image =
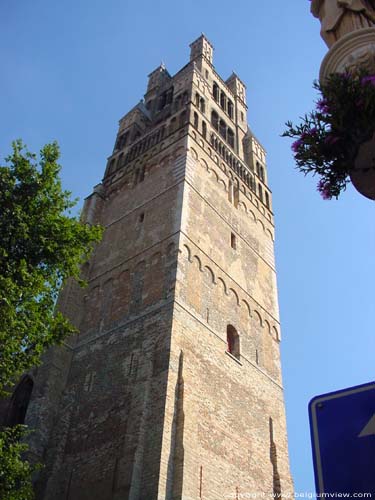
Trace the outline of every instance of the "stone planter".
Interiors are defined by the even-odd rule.
[[[365,69],[369,75],[375,75],[375,9],[370,2],[365,2],[361,0],[311,0],[311,13],[321,21],[321,35],[329,48],[328,52],[322,62],[319,75],[321,84],[331,73],[339,73],[352,72],[361,68]],[[375,133],[372,138],[363,143],[360,147],[351,172],[350,178],[355,188],[365,197],[375,200]]]
[[[359,68],[365,68],[369,74],[375,74],[375,27],[359,30],[349,33],[336,42],[330,49],[323,60],[320,69],[320,81],[323,83],[326,77],[333,73],[339,73],[350,72]]]

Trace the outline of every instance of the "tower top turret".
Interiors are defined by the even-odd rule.
[[[205,35],[202,32],[201,36],[194,41],[190,45],[191,50],[190,57],[190,61],[196,60],[196,59],[204,57],[209,63],[211,66],[213,63],[213,52],[214,48]]]

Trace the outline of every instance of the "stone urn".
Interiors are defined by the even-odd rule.
[[[375,0],[311,0],[311,13],[321,21],[321,36],[328,46],[329,50],[322,62],[320,70],[320,78],[321,84],[331,73],[353,72],[363,67],[371,75],[375,75]],[[355,188],[365,197],[375,200],[375,133],[370,139],[360,145],[350,175],[351,180]]]

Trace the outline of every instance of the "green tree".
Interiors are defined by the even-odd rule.
[[[21,374],[39,363],[42,354],[49,346],[57,344],[75,331],[73,326],[55,307],[58,292],[69,277],[76,279],[80,285],[85,285],[80,276],[80,268],[90,255],[94,244],[100,240],[102,232],[100,227],[81,223],[78,218],[71,215],[71,209],[77,202],[71,200],[71,193],[62,189],[59,173],[61,168],[57,162],[60,154],[57,143],[48,144],[42,148],[39,158],[27,150],[20,140],[13,143],[13,152],[6,160],[6,165],[0,167],[0,397],[6,397],[9,389]],[[0,499],[25,500],[32,497],[24,478],[30,476],[30,467],[19,458],[25,446],[17,441],[22,430],[9,431],[3,429],[0,433],[0,467],[7,465],[7,480],[0,469]]]

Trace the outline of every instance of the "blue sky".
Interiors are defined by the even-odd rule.
[[[297,492],[314,491],[307,411],[308,400],[318,394],[374,380],[373,359],[375,344],[373,331],[375,266],[374,204],[359,195],[350,187],[338,201],[323,201],[316,191],[316,179],[306,178],[295,170],[289,140],[280,137],[287,119],[295,120],[311,108],[316,95],[311,83],[317,76],[326,48],[319,35],[320,23],[309,14],[310,3],[305,0],[269,1],[238,0],[234,3],[215,1],[188,1],[68,0],[61,2],[46,0],[0,0],[0,157],[8,154],[11,140],[22,137],[31,150],[37,151],[46,142],[57,139],[62,149],[63,185],[82,200],[102,178],[107,158],[112,150],[119,118],[143,97],[149,73],[163,61],[173,74],[188,61],[190,42],[204,32],[215,47],[214,62],[217,71],[226,79],[234,69],[247,85],[248,119],[252,129],[268,151],[268,169],[275,213],[277,234],[276,252],[283,341],[282,352],[291,466]]]

